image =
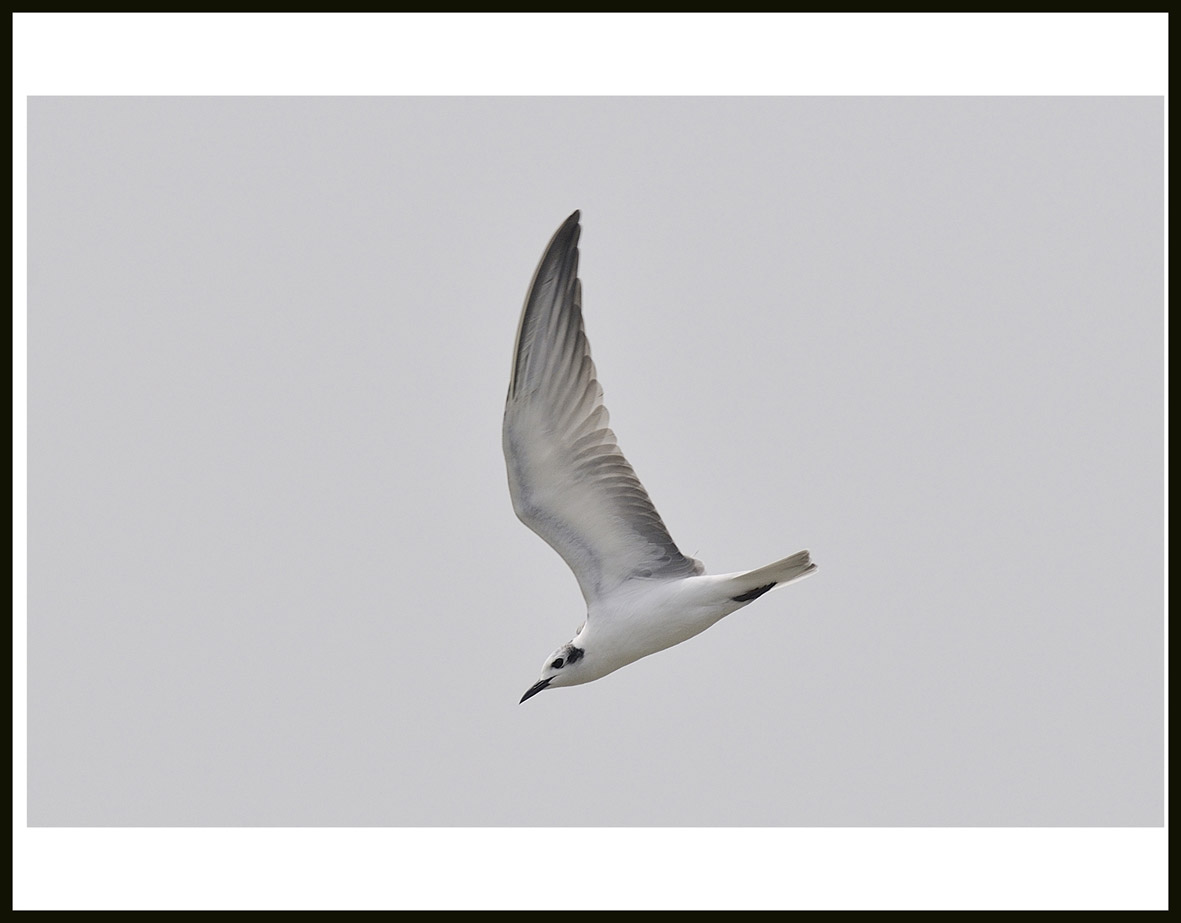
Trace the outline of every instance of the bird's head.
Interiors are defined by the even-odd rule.
[[[588,670],[585,658],[585,650],[576,644],[577,638],[557,649],[546,658],[539,680],[525,692],[520,701],[523,702],[545,689],[554,687],[574,685],[589,681],[598,675]]]

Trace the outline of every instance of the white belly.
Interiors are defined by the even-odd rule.
[[[587,672],[594,672],[583,681],[596,679],[645,656],[665,649],[695,636],[744,604],[728,597],[723,586],[724,576],[704,575],[670,581],[636,582],[591,607],[582,635],[588,654]]]

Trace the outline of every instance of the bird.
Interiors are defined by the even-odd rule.
[[[768,592],[809,576],[817,569],[807,549],[752,571],[709,576],[701,562],[680,552],[645,489],[621,451],[613,433],[585,331],[579,266],[580,211],[574,211],[553,234],[534,272],[519,320],[501,434],[511,499],[517,517],[549,544],[572,570],[586,602],[586,616],[574,637],[546,657],[539,679],[524,692],[520,704],[544,690],[590,683],[642,658],[690,639]]]

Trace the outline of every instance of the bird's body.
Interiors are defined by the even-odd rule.
[[[581,683],[601,677],[641,658],[676,645],[702,632],[723,618],[748,604],[770,588],[767,576],[751,578],[744,572],[726,575],[699,575],[678,579],[630,581],[608,596],[588,606],[587,619],[574,640],[585,652],[583,672],[578,676]],[[783,579],[773,582],[777,587],[807,575],[814,567],[805,552],[779,565]]]
[[[510,489],[516,514],[559,553],[575,573],[587,604],[587,617],[575,637],[548,657],[540,680],[523,695],[522,702],[544,688],[590,682],[643,657],[687,640],[776,586],[803,578],[816,569],[806,551],[750,572],[707,576],[701,563],[680,553],[607,425],[607,415],[583,327],[578,262],[579,212],[574,212],[554,235],[537,269],[521,316],[502,431]]]

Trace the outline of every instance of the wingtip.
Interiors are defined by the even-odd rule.
[[[555,253],[570,252],[575,250],[581,233],[580,218],[580,211],[576,210],[566,219],[553,235],[543,260]]]

